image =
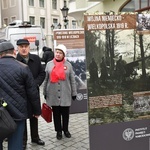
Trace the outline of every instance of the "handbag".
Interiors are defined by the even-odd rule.
[[[52,122],[52,108],[50,107],[45,103],[43,103],[42,106],[42,111],[41,115],[46,122],[48,123]]]
[[[14,120],[9,113],[6,108],[7,104],[5,101],[0,99],[0,140],[2,140],[6,138],[10,135],[16,130],[17,126],[17,125]]]

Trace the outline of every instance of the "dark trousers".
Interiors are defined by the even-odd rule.
[[[59,132],[64,131],[68,131],[69,119],[69,109],[70,107],[55,106],[52,106],[53,111],[53,115],[54,123],[55,131]]]
[[[30,128],[31,140],[38,140],[39,139],[38,130],[38,119],[34,117],[33,117],[31,118],[30,119]],[[25,145],[27,142],[27,138],[28,140],[27,135],[28,137],[27,132],[27,123],[25,123],[25,124],[24,139],[23,137],[24,141],[23,139],[24,143]]]

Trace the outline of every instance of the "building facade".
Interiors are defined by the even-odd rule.
[[[32,24],[37,25],[41,25],[43,29],[46,38],[47,44],[47,46],[52,47],[53,47],[53,29],[64,28],[65,28],[64,21],[61,10],[64,6],[65,1],[61,0],[0,0],[1,11],[0,18],[0,28],[7,26],[7,25],[15,20],[30,21],[31,23]],[[84,27],[84,14],[86,13],[90,14],[94,13],[115,12],[134,12],[134,11],[138,12],[150,10],[150,0],[81,0],[67,0],[66,3],[69,10],[67,20],[68,18],[67,28],[71,29]]]
[[[1,28],[4,27],[6,27],[10,23],[16,20],[29,21],[34,25],[41,25],[43,29],[46,38],[47,44],[47,46],[52,47],[53,47],[53,29],[60,28],[64,28],[64,25],[62,13],[60,9],[63,8],[64,4],[64,1],[60,0],[1,0]],[[71,17],[67,19],[69,20],[67,27],[69,28],[73,27],[75,28],[76,27],[73,23],[75,22],[74,18]],[[60,25],[62,26],[57,26]]]
[[[149,11],[150,9],[150,0],[81,0],[69,0],[69,8],[71,8],[71,10],[69,12],[69,16],[71,16],[75,18],[79,26],[82,27],[84,26],[84,14],[88,13],[89,14],[97,13],[112,12],[118,13],[119,12],[138,12]]]

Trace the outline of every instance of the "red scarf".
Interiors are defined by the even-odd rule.
[[[57,63],[56,59],[53,59],[55,66],[54,66],[50,75],[51,82],[55,83],[59,81],[60,80],[65,80],[66,78],[65,72],[64,69],[64,62],[65,60],[58,62]]]

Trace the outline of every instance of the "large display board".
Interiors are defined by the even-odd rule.
[[[91,150],[150,150],[150,76],[150,14],[137,14],[131,13],[125,14],[116,14],[111,12],[101,15],[84,15],[85,43],[86,50],[87,74],[88,106],[89,120],[90,146]]]
[[[86,71],[85,52],[85,44],[84,33],[84,29],[73,29],[75,30],[69,29],[61,29],[57,30],[54,30],[54,47],[59,44],[64,44],[67,48],[67,53],[66,58],[72,65],[75,73],[75,77],[77,86],[77,92],[78,92],[77,96],[77,100],[72,102],[71,108],[70,109],[70,113],[78,113],[87,112],[87,88],[86,75]]]

